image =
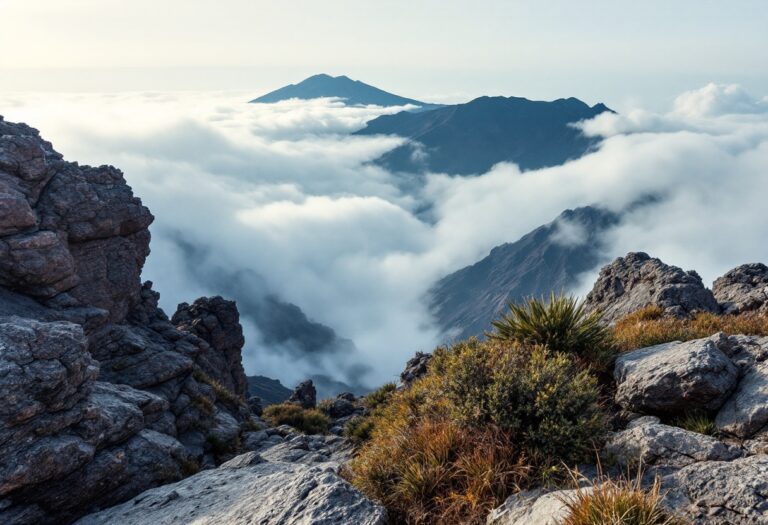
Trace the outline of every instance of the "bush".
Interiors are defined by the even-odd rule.
[[[327,433],[331,422],[330,418],[322,412],[316,409],[306,409],[295,403],[284,402],[282,403],[268,406],[264,411],[263,417],[271,426],[288,425],[301,432],[307,434],[323,434]]]
[[[661,483],[657,478],[649,489],[643,491],[640,474],[635,480],[620,479],[616,481],[604,478],[594,483],[587,489],[579,489],[575,496],[562,500],[568,509],[568,515],[561,521],[561,525],[684,525],[688,522],[670,513],[662,506]]]
[[[701,313],[690,319],[683,319],[664,315],[663,311],[658,306],[650,306],[628,315],[617,322],[611,332],[617,350],[624,351],[675,341],[684,341],[708,337],[717,333],[754,335],[763,336],[768,335],[768,315],[751,312],[737,315],[726,315],[720,316],[709,313]]]
[[[435,352],[429,372],[409,388],[396,392],[373,419],[372,437],[361,449],[351,464],[350,480],[367,495],[382,502],[396,519],[410,523],[481,523],[490,509],[499,505],[511,492],[558,478],[561,463],[571,464],[591,458],[605,430],[605,419],[599,405],[596,382],[589,372],[578,367],[570,356],[535,347],[498,340],[483,342],[473,339]]]
[[[546,303],[544,299],[530,298],[521,305],[509,304],[509,312],[492,323],[495,331],[488,336],[497,339],[508,340],[535,345],[543,345],[555,352],[572,353],[585,362],[601,367],[607,366],[613,355],[609,330],[600,321],[600,312],[587,313],[583,302],[572,296],[556,296],[553,292]]]
[[[388,402],[392,395],[397,389],[396,383],[389,382],[363,397],[363,405],[370,410],[374,410]]]
[[[344,435],[358,445],[363,443],[370,439],[375,423],[375,419],[383,407],[388,403],[391,398],[393,393],[397,391],[396,385],[390,382],[383,385],[374,391],[364,396],[362,400],[363,404],[368,410],[367,414],[355,417],[347,422],[344,429]]]

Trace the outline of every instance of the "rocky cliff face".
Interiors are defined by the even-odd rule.
[[[212,465],[233,455],[243,426],[249,425],[250,415],[244,401],[246,385],[240,358],[243,339],[235,304],[217,297],[182,306],[171,321],[158,306],[158,294],[140,280],[141,269],[149,252],[151,213],[132,192],[118,169],[108,166],[94,168],[67,162],[32,128],[0,120],[0,417],[0,523],[66,523],[85,513],[126,500],[148,488],[180,479],[203,465]]]

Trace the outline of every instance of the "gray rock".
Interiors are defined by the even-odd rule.
[[[671,414],[694,410],[716,410],[723,404],[736,386],[739,370],[717,346],[718,337],[683,342],[673,342],[636,350],[622,354],[617,358],[614,371],[614,377],[617,383],[616,401],[627,410],[649,414]]]
[[[261,417],[263,413],[263,406],[261,398],[258,396],[250,396],[247,400],[248,407],[255,416]]]
[[[638,465],[661,467],[682,467],[698,461],[729,461],[741,456],[743,452],[737,447],[728,445],[712,437],[685,430],[677,427],[651,422],[644,424],[636,424],[631,428],[611,434],[603,448],[603,455],[624,465]]]
[[[417,352],[413,358],[409,359],[403,371],[400,376],[401,383],[406,386],[408,386],[418,379],[426,374],[428,370],[428,366],[432,358],[432,354],[421,352]]]
[[[630,253],[601,269],[599,276],[586,300],[587,311],[601,311],[604,321],[611,323],[630,313],[651,305],[659,306],[666,314],[681,317],[689,316],[697,312],[709,312],[718,313],[720,308],[711,291],[705,288],[701,279],[695,272],[686,272],[677,267],[668,265],[643,253]]]
[[[386,511],[364,497],[328,467],[281,463],[265,462],[256,455],[248,455],[235,459],[217,469],[203,471],[180,482],[152,489],[120,505],[85,517],[78,521],[78,525],[103,525],[118,523],[122,525],[174,525],[180,523],[212,524],[221,525],[248,523],[278,523],[286,525],[325,524],[385,525],[387,521]]]
[[[753,311],[768,313],[768,266],[760,263],[742,265],[731,270],[714,281],[713,288],[714,297],[719,302],[724,313],[729,314],[736,314]]]
[[[748,438],[763,430],[768,429],[768,362],[764,361],[754,364],[744,375],[734,393],[722,407],[715,418],[716,427],[723,432],[741,438]]]
[[[728,462],[718,461],[696,462],[662,478],[662,488],[666,491],[665,505],[687,516],[696,525],[751,525],[768,523],[768,455],[755,455]]]
[[[242,366],[241,351],[244,344],[244,338],[237,308],[234,302],[217,296],[209,298],[199,298],[191,305],[184,303],[180,304],[171,321],[179,330],[192,333],[210,345],[210,350],[202,352],[196,358],[196,362],[203,372],[214,379],[238,397],[245,399],[248,388],[247,380]]]
[[[305,380],[296,387],[288,400],[290,402],[297,403],[306,408],[316,408],[316,390],[313,384],[312,380]]]
[[[350,415],[355,412],[356,406],[351,401],[342,398],[334,399],[328,408],[328,415],[335,419],[342,418]]]
[[[491,525],[558,525],[568,514],[567,502],[578,495],[579,490],[590,491],[589,487],[581,489],[563,490],[548,492],[541,489],[521,492],[511,496],[499,507],[493,510],[489,515],[486,524]]]

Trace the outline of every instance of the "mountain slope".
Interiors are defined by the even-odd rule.
[[[429,293],[430,307],[439,325],[448,336],[460,339],[481,335],[491,327],[490,323],[505,309],[508,302],[515,302],[529,296],[538,296],[554,291],[566,290],[576,284],[578,275],[594,268],[602,261],[600,235],[619,222],[619,214],[589,206],[563,212],[555,221],[534,230],[515,242],[501,245],[495,248],[485,258],[438,281]]]
[[[305,100],[326,97],[336,97],[344,99],[347,105],[364,105],[395,106],[412,105],[419,106],[419,110],[435,109],[441,106],[399,96],[345,76],[332,77],[326,74],[319,74],[310,77],[297,84],[293,84],[283,87],[250,101],[252,103],[273,103],[290,99],[301,99]]]
[[[594,139],[585,136],[571,124],[611,110],[601,103],[591,107],[576,98],[561,99],[550,102],[536,101],[515,97],[482,97],[463,104],[453,105],[419,113],[400,112],[394,115],[385,115],[368,122],[367,126],[355,134],[362,135],[396,135],[408,138],[409,142],[388,152],[376,162],[392,171],[413,173],[432,172],[466,175],[486,172],[495,164],[504,161],[514,162],[526,170],[558,165],[583,155],[598,142]]]

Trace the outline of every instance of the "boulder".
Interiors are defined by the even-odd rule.
[[[306,380],[297,385],[288,400],[288,402],[297,403],[306,408],[316,408],[316,390],[312,381],[313,380]]]
[[[721,306],[723,313],[734,314],[755,311],[768,314],[768,266],[760,263],[742,265],[731,270],[714,281],[713,292],[715,298]]]
[[[722,432],[741,438],[749,438],[761,431],[768,430],[768,361],[754,363],[747,371],[741,380],[735,392],[722,407],[715,418],[715,426]]]
[[[557,525],[569,514],[566,502],[578,495],[579,490],[590,491],[589,487],[581,489],[561,490],[549,492],[541,489],[521,492],[510,496],[502,505],[491,512],[486,521],[487,525]]]
[[[432,354],[421,352],[417,352],[406,364],[404,371],[401,373],[400,378],[402,384],[408,386],[427,373],[429,363],[432,358]]]
[[[718,348],[719,336],[685,342],[672,342],[627,352],[617,357],[613,375],[617,384],[616,402],[629,411],[649,414],[672,414],[698,410],[711,411],[720,408],[735,388],[739,374],[739,368]]]
[[[337,397],[337,399],[333,400],[327,410],[328,415],[332,418],[337,419],[346,417],[354,413],[357,408],[354,403],[345,398]]]
[[[243,523],[278,523],[286,525],[300,525],[312,523],[332,525],[387,525],[387,515],[385,510],[366,498],[338,476],[332,467],[266,461],[258,454],[248,453],[222,465],[218,468],[201,472],[180,482],[152,489],[118,506],[86,516],[78,521],[77,525],[104,525],[118,523],[122,525],[174,525],[180,523],[231,525]]]
[[[687,317],[698,312],[706,312],[719,313],[720,308],[711,291],[705,288],[699,275],[692,271],[687,272],[677,267],[668,265],[644,253],[629,253],[601,269],[599,276],[592,289],[587,296],[585,304],[587,311],[600,311],[605,322],[612,323],[630,313],[651,305],[660,307],[666,314],[681,317]]]
[[[743,452],[737,447],[728,445],[712,437],[656,422],[643,422],[637,421],[631,428],[611,434],[603,448],[603,456],[626,466],[639,464],[656,467],[682,467],[698,461],[729,461],[741,456]]]
[[[768,515],[768,456],[760,454],[730,461],[709,461],[693,463],[662,478],[662,486],[665,492],[664,502],[666,506],[679,512],[691,520],[694,525],[752,525],[765,523]]]

